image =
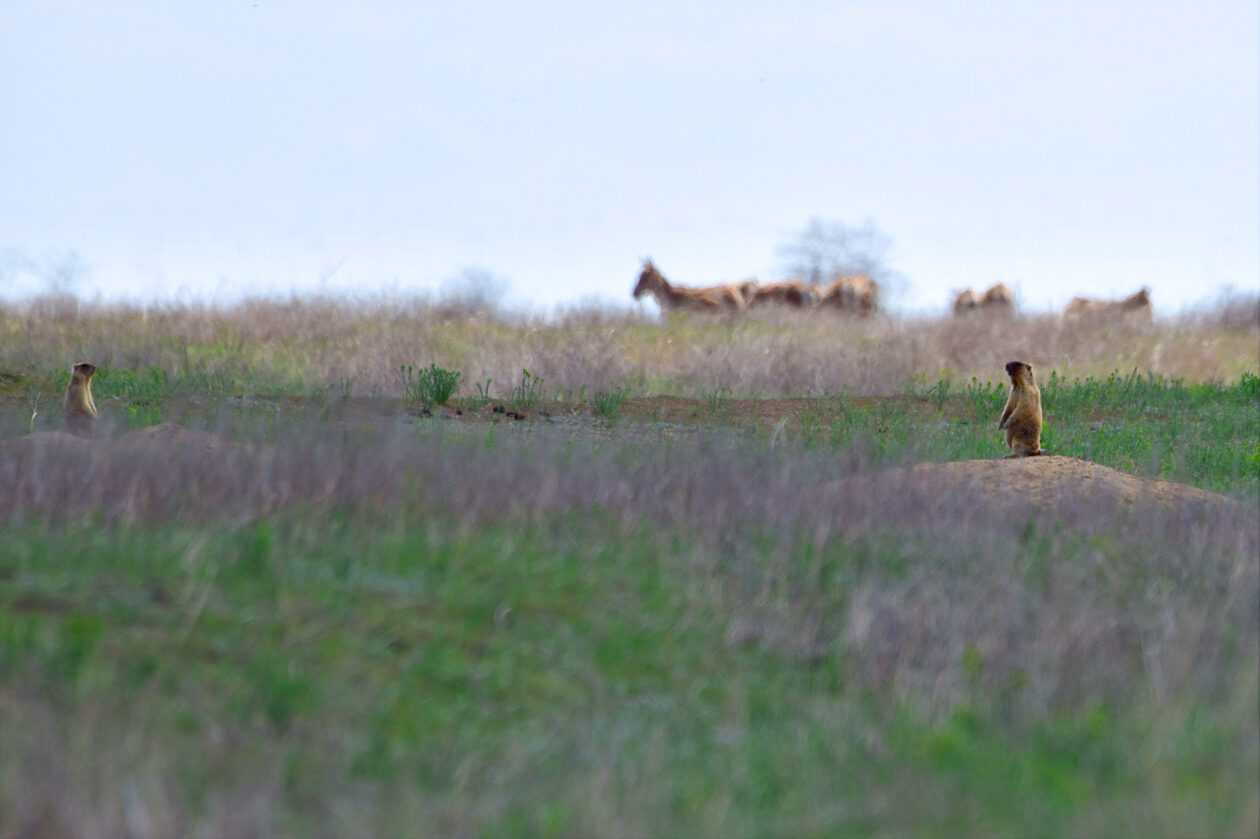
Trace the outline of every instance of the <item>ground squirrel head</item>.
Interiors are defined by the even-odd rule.
[[[1021,361],[1010,361],[1005,366],[1005,370],[1011,378],[1012,382],[1017,383],[1034,381],[1033,369],[1031,365]]]

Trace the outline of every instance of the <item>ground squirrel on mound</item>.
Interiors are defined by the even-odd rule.
[[[1006,442],[1012,453],[1007,457],[1019,457],[1041,455],[1040,438],[1043,422],[1040,394],[1031,365],[1020,361],[1006,363],[1005,368],[1011,380],[1011,390],[998,427],[1006,431]]]
[[[92,363],[80,362],[73,366],[71,379],[67,387],[64,400],[64,411],[67,430],[79,436],[91,436],[97,414],[91,388],[91,380],[97,368]]]

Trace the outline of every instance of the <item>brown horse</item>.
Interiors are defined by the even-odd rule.
[[[1153,311],[1149,288],[1144,287],[1136,293],[1120,300],[1102,300],[1079,297],[1073,298],[1067,305],[1064,311],[1064,317],[1069,319],[1119,317],[1131,317],[1148,322],[1152,319]]]
[[[781,305],[799,309],[810,307],[818,302],[818,295],[813,286],[796,279],[790,279],[762,285],[754,281],[745,282],[739,287],[748,308],[767,305]]]
[[[734,311],[744,310],[746,304],[740,286],[726,285],[698,288],[675,286],[669,283],[649,258],[644,265],[633,292],[636,301],[646,294],[653,295],[663,311],[682,309],[711,312]]]
[[[862,317],[869,317],[878,310],[879,287],[872,279],[864,275],[838,276],[830,283],[823,287],[819,293],[818,305]]]
[[[1009,287],[999,282],[979,296],[971,289],[967,289],[959,293],[955,299],[953,309],[955,316],[961,316],[977,311],[982,311],[991,313],[1012,314],[1014,310],[1014,296]]]

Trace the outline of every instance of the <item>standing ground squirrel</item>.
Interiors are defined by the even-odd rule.
[[[80,362],[73,366],[71,379],[67,387],[64,400],[64,411],[67,430],[79,436],[92,436],[97,411],[93,398],[91,387],[91,380],[97,368],[92,363]]]
[[[1040,439],[1043,422],[1040,394],[1031,365],[1020,361],[1006,363],[1005,368],[1011,380],[1011,390],[998,427],[1006,430],[1006,442],[1012,453],[1008,457],[1034,456],[1042,454]]]

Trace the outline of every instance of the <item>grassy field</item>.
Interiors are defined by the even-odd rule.
[[[1254,324],[1188,320],[1092,336],[1040,319],[961,330],[955,323],[669,322],[586,314],[543,324],[405,307],[393,322],[367,308],[306,303],[140,314],[58,300],[0,314],[0,837],[173,836],[1253,837],[1260,827],[1260,334]],[[871,472],[909,463],[1000,457],[1001,366],[1024,333],[1039,340],[1048,449],[1145,477],[1179,481],[1227,496],[1213,504],[1114,503],[1081,488],[1044,507],[963,487],[944,495],[923,483],[867,483]],[[86,447],[2,448],[24,434],[60,428],[56,402],[69,360],[95,359],[103,440]],[[449,405],[424,404],[398,368],[435,362],[463,374]],[[126,443],[122,432],[167,421],[215,434]]]

